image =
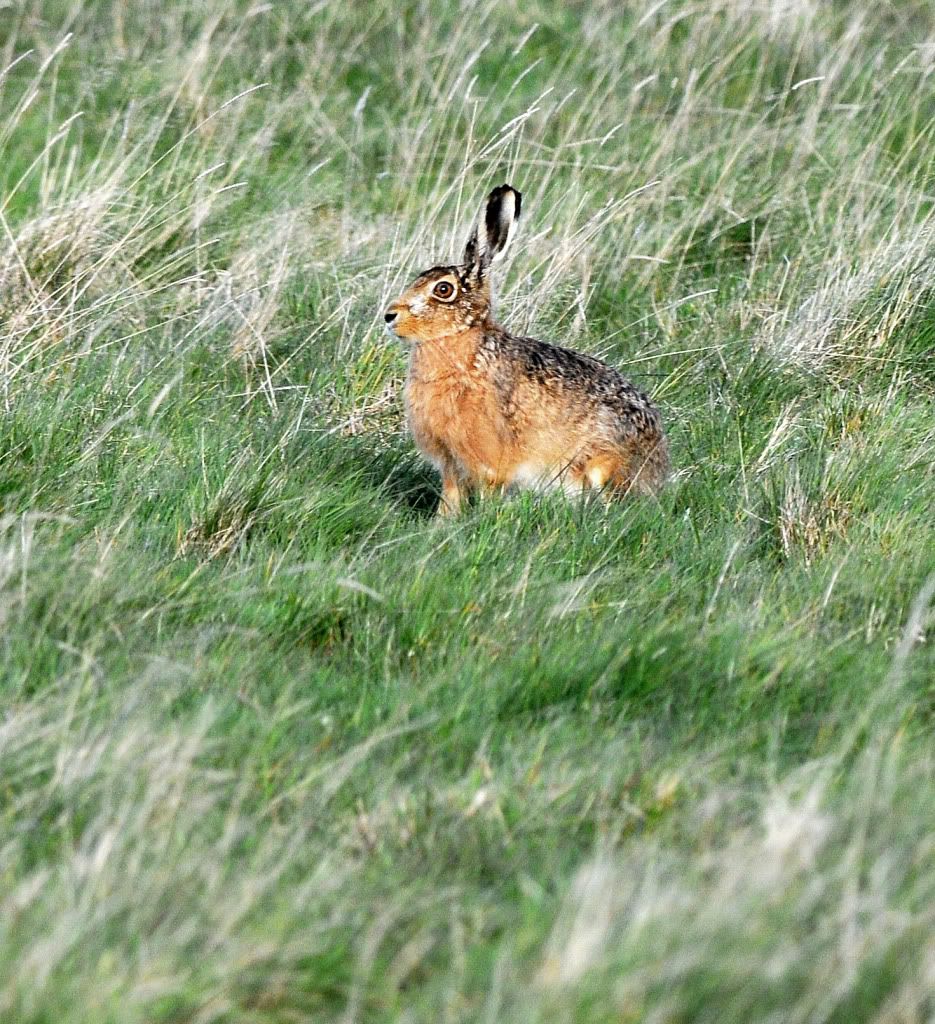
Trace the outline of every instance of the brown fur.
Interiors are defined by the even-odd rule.
[[[570,492],[593,489],[608,497],[635,491],[655,494],[664,483],[670,467],[660,415],[650,400],[615,369],[595,359],[530,338],[514,337],[495,322],[490,309],[489,262],[506,247],[512,222],[519,213],[520,195],[503,185],[488,199],[485,241],[477,230],[468,243],[463,265],[435,267],[423,274],[389,307],[386,318],[392,333],[412,343],[406,398],[409,425],[417,446],[442,474],[441,515],[457,513],[466,490],[512,487],[560,488]],[[443,281],[451,286],[452,294],[443,298],[435,291]],[[513,193],[515,206],[501,210],[505,193]]]

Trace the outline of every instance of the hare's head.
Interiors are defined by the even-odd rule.
[[[492,263],[506,251],[520,213],[521,193],[508,185],[501,185],[489,194],[481,222],[477,224],[466,245],[462,263],[458,265],[433,267],[419,276],[386,310],[385,319],[388,329],[398,337],[415,342],[433,339],[465,330],[483,321],[490,312],[490,268]]]

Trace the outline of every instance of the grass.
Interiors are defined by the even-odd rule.
[[[930,4],[615,4],[225,3],[145,5],[19,0],[0,13],[0,701],[0,1018],[25,1024],[440,1021],[855,1022],[918,1024],[931,1019],[935,939],[932,610],[935,573],[932,45],[935,10]],[[406,354],[382,332],[382,308],[414,272],[458,252],[482,196],[503,179],[525,192],[523,228],[499,287],[506,324],[609,358],[657,398],[668,426],[676,475],[660,500],[604,506],[525,496],[479,502],[452,524],[432,520],[439,484],[406,437],[400,401]]]

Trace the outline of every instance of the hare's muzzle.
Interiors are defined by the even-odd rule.
[[[399,337],[397,330],[400,324],[400,310],[395,302],[390,307],[385,310],[384,319],[388,333],[397,338]]]
[[[418,326],[417,322],[414,323],[413,312],[412,308],[404,302],[398,300],[391,303],[384,311],[384,321],[387,332],[396,339],[409,340],[414,340],[413,328]]]

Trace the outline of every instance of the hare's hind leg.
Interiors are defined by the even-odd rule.
[[[590,458],[583,470],[589,487],[599,491],[604,500],[627,497],[632,493],[656,495],[665,481],[668,471],[668,457],[664,438],[648,441],[631,441],[621,448],[597,453]]]
[[[615,452],[603,452],[591,458],[583,468],[583,480],[587,487],[598,493],[602,500],[606,502],[627,492],[631,486],[628,470],[627,460],[620,454]]]

